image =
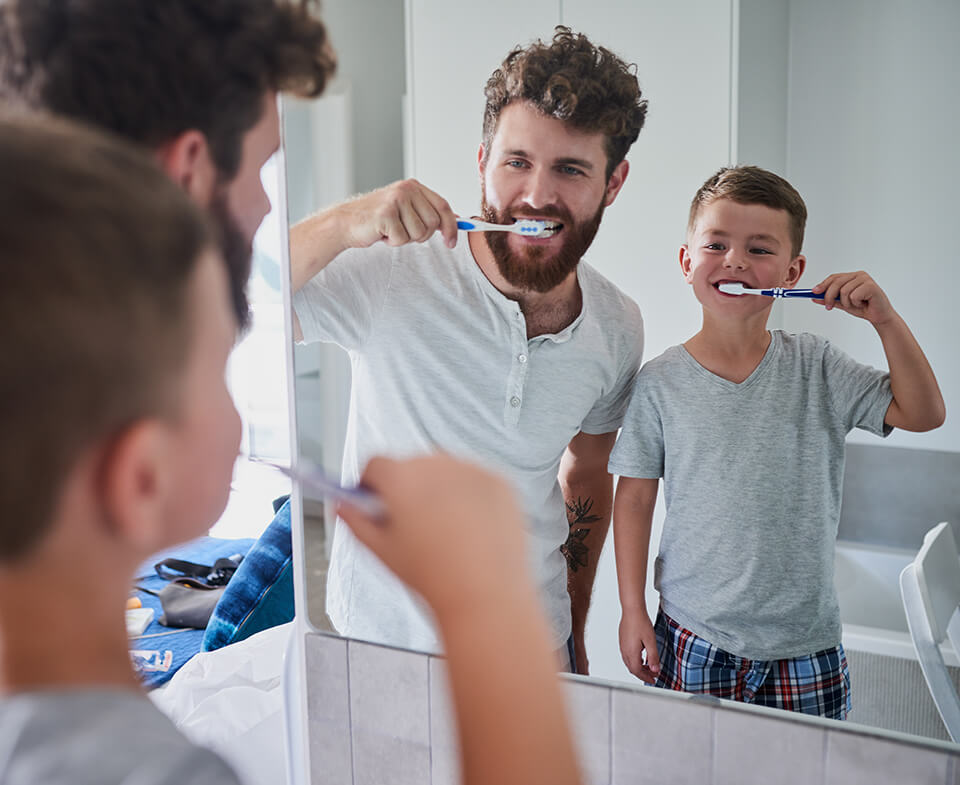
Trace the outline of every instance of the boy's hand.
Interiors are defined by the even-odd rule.
[[[362,543],[371,549],[390,569],[426,599],[439,618],[457,614],[470,614],[475,608],[531,583],[525,559],[526,548],[523,516],[507,483],[496,475],[444,454],[405,460],[373,458],[363,472],[362,485],[377,494],[387,511],[383,519],[372,519],[345,503],[337,511]]]
[[[619,629],[620,648],[623,660],[630,672],[644,682],[651,684],[655,682],[660,669],[655,631],[646,610],[632,612],[623,611]],[[644,662],[644,652],[646,652],[646,661]]]
[[[823,294],[823,298],[812,301],[823,305],[828,311],[835,307],[855,316],[868,320],[876,327],[897,315],[886,295],[876,282],[864,271],[837,273],[829,276],[820,283],[813,287],[812,292]]]

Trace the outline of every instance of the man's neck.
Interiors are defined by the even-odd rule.
[[[75,563],[72,572],[5,570],[0,573],[0,694],[41,689],[103,686],[139,689],[130,661],[124,618],[124,608],[130,579],[124,570],[118,569],[120,576],[85,572]]]
[[[582,308],[582,294],[575,269],[560,284],[546,292],[537,292],[520,289],[510,284],[502,275],[491,251],[480,232],[467,234],[470,250],[477,265],[491,284],[507,298],[517,302],[527,321],[527,339],[540,335],[560,332],[577,318]]]

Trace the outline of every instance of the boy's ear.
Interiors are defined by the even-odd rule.
[[[206,136],[200,130],[192,129],[183,132],[158,148],[156,153],[158,161],[167,175],[187,193],[194,202],[202,207],[208,206],[212,200],[217,180],[217,168],[212,158]]]
[[[140,552],[151,553],[162,544],[171,483],[170,461],[172,452],[167,427],[160,420],[152,419],[138,422],[124,430],[111,444],[104,454],[100,475],[102,499],[112,534]]]
[[[608,180],[605,189],[604,206],[609,207],[614,202],[624,183],[629,172],[629,161],[623,160],[615,167]]]
[[[787,269],[787,276],[785,282],[785,288],[794,288],[799,281],[805,269],[806,263],[805,255],[798,255],[791,262]]]
[[[692,261],[687,244],[683,244],[680,248],[679,255],[679,260],[682,273],[686,282],[689,284],[693,284],[692,265]]]

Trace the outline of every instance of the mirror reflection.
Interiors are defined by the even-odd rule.
[[[320,102],[288,106],[285,124],[295,289],[314,277],[296,249],[311,246],[300,219],[351,196],[413,175],[461,216],[545,218],[576,227],[582,212],[550,209],[579,202],[558,184],[541,204],[535,186],[514,193],[491,176],[490,161],[538,173],[576,164],[604,168],[599,189],[582,202],[607,208],[583,262],[568,280],[575,295],[540,310],[512,289],[484,236],[460,232],[455,250],[444,249],[442,236],[394,249],[381,242],[342,256],[301,291],[297,314],[308,341],[295,349],[300,451],[333,474],[355,482],[366,456],[382,452],[403,455],[439,446],[509,472],[532,517],[552,515],[549,536],[530,538],[561,650],[572,632],[565,580],[596,576],[586,630],[572,653],[593,676],[638,683],[624,664],[617,633],[622,618],[611,536],[604,546],[603,523],[612,505],[602,490],[578,493],[564,472],[609,451],[617,425],[617,373],[636,361],[625,347],[640,345],[628,304],[606,312],[590,300],[599,280],[606,279],[638,304],[643,316],[644,362],[689,339],[702,326],[701,306],[677,265],[692,195],[709,175],[730,162],[756,164],[788,178],[810,211],[803,244],[804,268],[784,284],[810,287],[837,271],[866,270],[912,330],[936,374],[948,412],[956,406],[960,369],[950,342],[959,325],[948,297],[958,273],[943,261],[941,238],[960,166],[950,134],[960,114],[950,83],[960,57],[949,44],[960,27],[959,10],[931,2],[904,8],[885,2],[867,30],[854,4],[740,3],[735,26],[729,4],[699,2],[695,13],[618,7],[606,22],[583,2],[511,12],[512,26],[480,25],[465,42],[455,15],[413,0],[376,11],[393,17],[375,33],[364,25],[365,4],[327,2],[323,11],[342,53],[365,52],[362,63],[342,59],[336,84]],[[783,604],[774,624],[795,623],[791,602],[802,595],[829,596],[829,574],[834,571],[844,650],[852,682],[850,721],[948,739],[917,663],[901,600],[898,574],[916,555],[926,532],[942,520],[960,520],[953,479],[960,468],[955,427],[950,419],[929,434],[896,429],[886,440],[855,430],[848,440],[837,546],[821,552],[801,537],[782,547],[784,579],[761,590]],[[510,106],[487,140],[482,133],[483,84],[513,46],[549,36],[561,21],[633,63],[650,115],[620,172],[608,172],[579,134],[553,136],[554,121]],[[312,624],[356,637],[429,650],[438,648],[423,611],[362,550],[349,548],[321,499],[305,502]],[[796,301],[775,304],[767,325],[771,330],[822,335],[856,361],[886,370],[889,356],[870,321]],[[662,492],[653,517],[644,601],[652,622],[661,599],[653,584],[664,519]],[[728,572],[765,521],[736,521],[719,540]],[[810,443],[801,436],[793,449],[776,423],[788,421],[789,395],[762,426],[787,461]],[[602,341],[578,358],[563,354],[588,314],[597,316]],[[803,470],[783,481],[800,513],[809,507],[812,478]],[[755,419],[713,397],[718,417],[734,424]],[[950,645],[941,647],[950,678],[957,682],[957,656]],[[524,239],[504,235],[500,248],[525,250]],[[328,313],[330,325],[304,324],[306,314]],[[820,653],[822,640],[811,633],[808,654]],[[666,42],[684,39],[684,58]],[[762,468],[774,475],[781,464],[770,461]],[[742,272],[724,276],[757,284]],[[798,566],[814,560],[822,574]],[[838,484],[843,467],[828,468]]]

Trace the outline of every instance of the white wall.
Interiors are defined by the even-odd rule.
[[[960,279],[955,240],[960,184],[958,133],[960,126],[960,3],[938,0],[849,2],[809,0],[790,3],[790,36],[788,176],[805,198],[810,212],[805,248],[809,261],[804,283],[812,285],[833,271],[865,269],[882,285],[925,349],[944,391],[948,415],[946,426],[930,434],[895,433],[885,444],[952,451],[960,450],[960,357],[955,344],[960,331],[960,310],[955,301]],[[807,330],[823,334],[863,362],[884,366],[884,358],[876,333],[867,323],[805,304],[786,310],[785,326],[792,331]],[[854,435],[850,440],[878,444],[873,437]]]

